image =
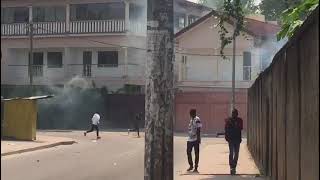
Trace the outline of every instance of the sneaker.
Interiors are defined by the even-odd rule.
[[[193,171],[195,173],[199,173],[196,167]]]
[[[187,170],[187,171],[191,171],[193,168],[191,165]]]
[[[86,134],[88,133],[84,132],[84,136],[86,136]]]
[[[97,139],[101,139],[100,135],[99,137],[98,135]]]
[[[236,173],[235,167],[234,169],[233,167],[230,171],[231,176],[232,175],[235,175]]]

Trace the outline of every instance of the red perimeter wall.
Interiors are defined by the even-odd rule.
[[[231,92],[187,92],[177,93],[175,96],[175,132],[187,132],[188,124],[190,120],[189,111],[193,108],[197,109],[197,113],[201,120],[203,125],[202,132],[205,133],[215,133],[224,131],[224,120],[230,113],[230,106]],[[239,112],[239,116],[243,119],[244,123],[244,130],[246,130],[247,124],[247,90],[236,91],[236,107]]]

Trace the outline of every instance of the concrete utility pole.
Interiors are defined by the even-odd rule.
[[[147,46],[148,50],[147,59],[147,73],[145,99],[145,153],[145,161],[144,180],[173,180],[173,124],[174,86],[173,60],[174,56],[173,29],[173,0],[148,0],[148,5],[147,14],[148,19],[147,28]]]
[[[235,107],[235,65],[236,49],[236,37],[237,36],[233,35],[233,50],[232,65],[232,93],[231,108],[231,112]],[[234,24],[234,28],[237,28],[237,21],[235,20]]]
[[[29,49],[30,47],[29,52],[29,75],[30,85],[32,89],[33,81],[33,67],[32,69],[33,65],[33,23],[31,22],[29,22],[29,37],[30,45]]]

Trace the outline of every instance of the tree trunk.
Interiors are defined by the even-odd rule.
[[[147,40],[148,47],[147,62],[147,74],[145,100],[145,151],[145,165],[144,180],[173,180],[173,123],[174,83],[173,60],[174,47],[173,38],[173,0],[148,0],[148,11]]]

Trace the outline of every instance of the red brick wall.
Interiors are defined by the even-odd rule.
[[[209,133],[224,132],[224,120],[230,113],[230,106],[231,92],[220,92],[189,92],[177,93],[175,96],[175,131],[180,132],[187,132],[188,124],[190,120],[189,112],[191,108],[197,109],[197,113],[201,120],[203,124],[202,133]],[[237,91],[236,94],[236,107],[239,111],[239,115],[244,121],[244,129],[246,129],[247,115],[247,91]]]

